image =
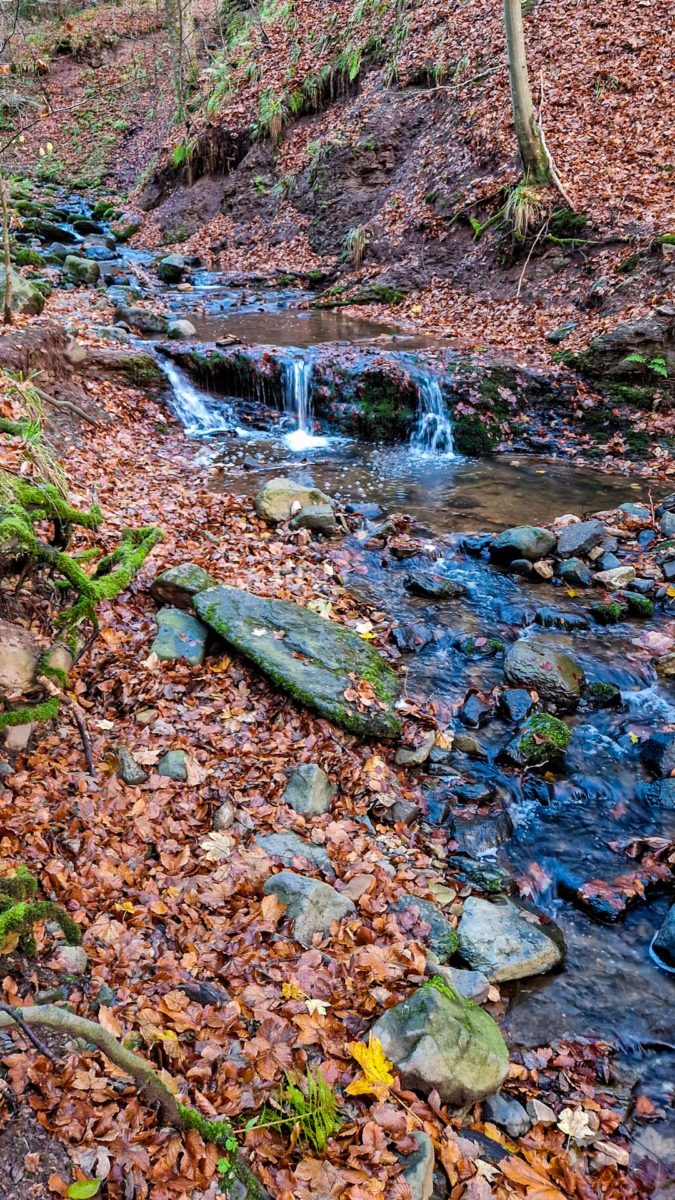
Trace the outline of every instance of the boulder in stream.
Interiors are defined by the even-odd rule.
[[[507,652],[504,662],[505,675],[509,683],[536,690],[542,700],[562,711],[572,711],[578,704],[585,679],[582,667],[573,658],[561,651],[554,645],[540,639],[520,639]]]
[[[571,740],[571,734],[564,722],[554,716],[542,713],[531,716],[516,736],[504,747],[499,756],[500,760],[519,766],[540,766],[552,760],[562,758]]]
[[[183,255],[177,254],[172,254],[162,259],[157,263],[156,270],[158,276],[161,281],[168,284],[175,283],[179,283],[182,279],[187,267],[186,261]]]
[[[475,1103],[498,1090],[508,1071],[508,1052],[498,1026],[491,1016],[462,996],[443,980],[436,978],[419,988],[406,1000],[388,1010],[372,1027],[372,1033],[381,1042],[386,1056],[392,1060],[405,1087],[418,1089],[426,1095],[435,1090],[443,1102],[458,1107]]]
[[[194,606],[201,619],[230,645],[245,655],[289,695],[349,731],[363,736],[396,737],[401,733],[401,722],[395,708],[399,693],[396,676],[379,653],[353,631],[291,602],[264,598],[236,588],[218,587],[200,593],[195,597]]]
[[[435,573],[431,571],[417,570],[411,572],[405,576],[404,583],[407,590],[413,594],[428,598],[441,600],[455,598],[466,594],[466,587],[457,581]]]
[[[547,529],[528,525],[524,525],[505,530],[497,536],[490,546],[489,551],[492,560],[501,564],[508,564],[515,559],[525,559],[533,562],[545,557],[553,550],[556,544],[556,536]]]
[[[563,559],[569,559],[578,556],[583,557],[602,542],[605,535],[605,530],[601,522],[594,518],[586,521],[572,523],[564,527],[559,533],[556,554]]]
[[[291,529],[306,529],[326,537],[333,537],[337,532],[337,524],[332,504],[328,503],[304,505],[296,515],[291,518],[289,525]]]
[[[658,731],[641,743],[640,750],[642,761],[654,775],[663,778],[670,776],[675,767],[675,733],[666,731]]]
[[[114,312],[114,322],[122,322],[131,329],[141,334],[151,336],[166,333],[168,328],[168,320],[163,314],[138,306],[129,306],[120,303],[116,305]]]
[[[328,506],[332,509],[333,502],[330,497],[316,488],[306,486],[284,477],[277,477],[264,484],[257,494],[254,502],[256,513],[260,518],[273,524],[277,524],[287,520],[307,506]]]
[[[91,259],[70,254],[64,259],[64,273],[67,279],[77,284],[94,285],[98,281],[100,274],[100,268],[99,263]]]
[[[189,321],[185,319],[178,319],[173,321],[168,325],[167,334],[168,338],[172,340],[185,340],[195,336],[197,331],[194,325]]]
[[[503,982],[546,973],[561,962],[564,956],[564,944],[561,933],[553,923],[545,925],[539,914],[507,898],[491,901],[472,896],[466,900],[458,929],[460,955],[471,967],[483,971],[493,982]]]

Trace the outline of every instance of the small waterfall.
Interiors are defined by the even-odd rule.
[[[158,358],[159,363],[171,386],[173,397],[171,407],[183,426],[188,436],[201,437],[233,429],[236,424],[232,410],[221,398],[216,402],[212,398],[196,389],[183,372],[169,358]]]
[[[445,402],[439,380],[434,376],[420,374],[415,380],[419,395],[419,406],[418,419],[411,438],[411,445],[421,451],[449,458],[455,457],[453,440],[452,421]]]
[[[311,392],[312,388],[313,364],[300,355],[296,355],[290,360],[284,363],[282,379],[283,388],[284,410],[295,422],[295,429],[284,438],[291,450],[299,451],[326,444],[328,439],[312,434],[313,420]]]

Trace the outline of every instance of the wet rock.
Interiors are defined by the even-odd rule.
[[[213,829],[217,831],[224,831],[231,827],[234,822],[236,813],[234,807],[230,801],[224,801],[216,810],[213,817]]]
[[[654,604],[652,600],[638,592],[630,591],[622,591],[614,598],[626,607],[630,616],[643,619],[648,619],[652,617],[654,612]]]
[[[671,559],[660,564],[662,573],[665,580],[670,583],[675,580],[675,559]]]
[[[282,797],[283,801],[288,804],[297,812],[305,816],[320,815],[329,811],[337,790],[336,786],[331,784],[325,772],[315,763],[301,765],[293,771]]]
[[[655,591],[656,585],[655,580],[648,578],[636,577],[631,584],[631,594],[638,593],[636,594],[649,596]]]
[[[13,769],[10,763],[6,760],[0,758],[0,780],[10,777],[13,773]]]
[[[457,644],[457,648],[461,654],[470,659],[475,660],[492,658],[503,652],[505,648],[504,644],[499,638],[480,636],[468,636],[460,639]]]
[[[164,607],[157,612],[158,631],[150,649],[162,661],[174,661],[183,660],[194,666],[201,665],[204,661],[209,632],[205,625],[195,617],[181,609],[173,607]]]
[[[324,847],[300,838],[297,834],[290,832],[280,832],[267,835],[258,835],[255,839],[256,844],[272,858],[279,859],[285,867],[292,867],[297,860],[306,860],[319,870],[325,871],[331,875],[335,874],[333,864],[327,852]]]
[[[646,795],[649,802],[668,809],[675,809],[675,778],[668,777],[653,783],[647,789]]]
[[[217,581],[212,578],[207,571],[194,563],[184,563],[168,569],[156,577],[150,588],[153,598],[159,603],[183,609],[191,609],[194,596],[200,592],[218,585]]]
[[[187,782],[187,769],[188,755],[186,751],[181,749],[167,751],[160,759],[157,766],[157,774],[176,782]]]
[[[109,248],[101,245],[90,245],[83,247],[84,257],[88,260],[101,264],[104,262],[115,260],[116,256],[115,250]]]
[[[670,776],[675,768],[675,732],[658,731],[641,743],[640,748],[641,759],[645,765],[654,775],[664,778]]]
[[[659,521],[660,529],[663,535],[668,538],[675,537],[675,512],[669,511],[664,512]]]
[[[535,705],[530,692],[522,688],[507,688],[500,694],[498,703],[500,714],[510,721],[519,722],[525,719],[532,711]]]
[[[441,981],[441,987],[430,984],[421,987],[407,1000],[389,1009],[372,1027],[372,1034],[380,1040],[386,1056],[392,1060],[405,1087],[415,1088],[427,1095],[435,1089],[443,1102],[456,1106],[471,1104],[498,1090],[508,1071],[508,1052],[497,1024],[489,1015]]]
[[[527,559],[513,559],[509,565],[509,571],[513,574],[526,578],[532,575],[533,571],[533,565],[531,561]]]
[[[460,544],[463,551],[472,557],[480,557],[487,548],[491,545],[494,540],[494,535],[490,534],[483,534],[463,538]]]
[[[287,915],[294,919],[294,936],[302,945],[311,946],[314,934],[319,933],[325,936],[330,930],[332,924],[357,912],[353,901],[338,892],[327,883],[286,870],[269,878],[263,886],[263,894],[276,895],[285,906]]]
[[[139,786],[147,781],[148,775],[146,771],[138,764],[129,750],[124,747],[119,747],[116,752],[118,767],[117,775],[125,783],[130,786]]]
[[[661,656],[655,660],[655,668],[657,673],[667,678],[671,678],[675,676],[675,650],[669,653]]]
[[[473,967],[485,972],[493,982],[503,982],[546,973],[563,960],[562,936],[553,923],[545,927],[539,915],[507,898],[491,901],[471,897],[465,901],[463,913],[458,927],[460,952],[463,959]],[[557,931],[555,937],[548,931]]]
[[[197,332],[195,326],[189,321],[185,319],[171,321],[167,329],[167,337],[171,340],[185,340],[195,336]]]
[[[100,274],[100,268],[97,262],[89,259],[70,254],[64,259],[64,274],[70,281],[77,284],[92,285],[98,281]]]
[[[490,801],[494,796],[495,790],[489,783],[482,781],[483,782],[459,784],[452,788],[452,794],[457,801],[469,804],[478,804]]]
[[[472,819],[457,816],[454,821],[453,838],[458,844],[459,851],[475,857],[490,853],[509,840],[513,832],[513,826],[509,813],[505,810],[498,814],[483,816],[477,816]]]
[[[330,497],[316,488],[306,486],[284,477],[277,477],[264,484],[255,497],[254,505],[257,515],[263,520],[276,524],[285,521],[305,507],[315,505],[332,507],[333,502]]]
[[[530,717],[522,729],[503,749],[498,756],[500,761],[505,761],[518,766],[540,766],[563,756],[571,740],[570,730],[561,720],[548,714],[537,714]]]
[[[416,766],[424,764],[427,760],[433,748],[435,741],[435,735],[434,731],[430,731],[419,745],[414,747],[402,746],[396,751],[395,762],[399,765]]]
[[[567,612],[550,607],[545,607],[535,612],[535,623],[546,628],[555,628],[570,632],[588,630],[589,622],[583,615]]]
[[[577,706],[585,680],[583,669],[575,660],[546,641],[535,639],[521,639],[510,648],[505,657],[504,664],[505,675],[509,683],[520,685],[530,690],[535,689],[542,700],[562,711],[571,711]]]
[[[454,927],[433,902],[411,894],[405,894],[397,900],[393,906],[394,912],[405,913],[410,913],[429,926],[429,934],[420,934],[420,939],[425,941],[435,956],[439,963],[445,963],[451,958],[457,949],[458,943],[458,936]]]
[[[483,1110],[485,1119],[506,1130],[512,1138],[519,1138],[529,1131],[532,1123],[528,1113],[518,1101],[504,1093],[499,1093],[486,1099]]]
[[[88,955],[82,946],[59,945],[53,954],[52,964],[55,969],[67,975],[79,976],[85,974],[88,968]]]
[[[78,218],[72,222],[74,231],[84,236],[92,234],[97,235],[104,235],[104,228],[97,222],[88,218]]]
[[[156,267],[157,276],[163,282],[168,284],[181,282],[184,274],[187,268],[184,256],[177,254],[172,254],[159,261]]]
[[[396,677],[379,653],[353,631],[291,602],[266,599],[236,588],[219,587],[198,593],[193,606],[206,624],[259,667],[279,686],[294,698],[354,733],[374,736],[395,737],[400,734],[401,723],[394,707],[399,695]],[[359,686],[361,680],[374,694],[374,699],[367,707],[344,695]]]
[[[407,590],[413,594],[434,599],[452,599],[466,594],[466,589],[464,585],[458,582],[430,571],[419,570],[411,572],[405,576],[404,583]]]
[[[564,582],[573,587],[580,587],[585,588],[590,586],[592,581],[592,573],[590,569],[581,559],[575,558],[570,558],[560,564],[559,573],[560,577]]]
[[[325,504],[307,504],[290,520],[289,527],[294,530],[299,529],[306,529],[326,537],[332,537],[336,535],[338,528],[334,512],[331,503]]]
[[[392,806],[385,809],[379,818],[384,823],[396,825],[395,824],[401,823],[407,826],[411,826],[420,818],[422,810],[420,805],[414,802],[399,797]]]
[[[675,968],[675,904],[670,909],[664,922],[654,939],[653,948],[659,959],[671,968]]]
[[[554,548],[556,544],[556,537],[549,530],[532,526],[519,526],[505,530],[490,545],[489,553],[492,560],[501,564],[509,564],[515,559],[526,559],[533,562],[546,557]]]
[[[417,1145],[417,1150],[405,1156],[398,1156],[400,1161],[405,1162],[405,1168],[402,1175],[410,1191],[410,1200],[432,1200],[434,1189],[434,1176],[435,1155],[432,1141],[428,1135],[421,1131],[415,1131],[410,1135]]]
[[[448,867],[457,878],[476,887],[480,891],[494,896],[511,891],[511,878],[504,870],[489,863],[476,861],[475,860],[459,856],[449,856],[447,860]]]
[[[128,328],[145,335],[166,334],[168,327],[167,318],[161,313],[140,307],[117,304],[113,313],[115,322],[123,322]]]
[[[395,626],[392,630],[391,637],[398,650],[402,653],[414,653],[419,652],[435,640],[436,634],[432,626],[421,623],[409,623]]]
[[[568,525],[559,532],[556,554],[561,558],[566,559],[585,556],[596,546],[602,543],[605,533],[605,529],[600,521],[595,518]]]
[[[372,503],[364,503],[355,502],[346,504],[345,509],[347,513],[361,516],[368,520],[376,520],[382,517],[383,511],[380,505]]]
[[[458,716],[464,725],[473,728],[477,728],[485,724],[492,717],[492,709],[490,705],[481,699],[477,692],[468,692]]]
[[[11,693],[20,693],[33,683],[40,653],[40,646],[34,635],[22,626],[5,621],[0,619],[0,691]]]
[[[624,565],[607,570],[601,570],[594,575],[595,582],[604,586],[614,589],[626,588],[635,578],[637,573],[633,567],[628,565]]]
[[[591,604],[590,611],[593,617],[599,624],[608,625],[619,623],[628,615],[628,607],[617,600],[612,600],[608,602],[595,601]]]
[[[454,738],[453,748],[458,752],[480,760],[487,761],[488,757],[487,751],[480,741],[471,734],[457,733]]]
[[[622,702],[622,696],[620,690],[617,685],[600,681],[593,681],[588,684],[584,693],[584,701],[594,708],[616,708],[621,706]]]

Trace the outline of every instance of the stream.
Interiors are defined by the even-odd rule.
[[[344,583],[354,594],[385,609],[403,628],[432,630],[426,647],[400,657],[408,694],[456,712],[471,687],[485,693],[504,681],[500,659],[469,659],[456,649],[459,636],[496,637],[510,644],[533,624],[536,611],[546,606],[582,615],[596,595],[591,589],[580,595],[505,573],[466,551],[462,535],[497,531],[516,524],[549,522],[562,513],[583,514],[646,498],[647,485],[562,462],[515,454],[477,460],[459,457],[453,450],[452,418],[436,376],[418,365],[415,352],[440,343],[328,311],[297,310],[310,296],[296,288],[272,290],[232,283],[197,269],[189,292],[158,283],[152,298],[195,326],[197,343],[231,337],[275,349],[283,355],[283,409],[272,409],[254,397],[208,395],[164,354],[157,358],[167,376],[167,403],[192,439],[197,463],[218,468],[213,487],[251,496],[270,477],[283,474],[318,487],[364,515],[364,529],[348,540],[353,566]],[[616,1045],[625,1080],[665,1109],[673,1105],[675,974],[658,965],[649,948],[669,906],[666,892],[650,895],[615,924],[602,923],[574,902],[579,887],[588,880],[614,881],[634,864],[612,845],[637,837],[675,837],[675,811],[646,799],[648,781],[634,746],[639,736],[675,723],[675,695],[669,680],[658,677],[636,638],[664,626],[664,613],[657,609],[654,619],[565,632],[545,630],[551,643],[572,651],[590,679],[618,685],[622,696],[621,707],[580,711],[568,720],[574,737],[561,767],[526,776],[497,764],[497,753],[514,729],[497,714],[463,730],[479,739],[481,755],[454,754],[452,769],[472,785],[465,808],[472,821],[457,820],[458,853],[489,873],[499,869],[530,884],[530,900],[559,923],[568,945],[564,970],[509,985],[505,1034],[513,1046],[538,1047],[564,1035],[602,1038]],[[312,352],[327,341],[383,349],[402,358],[416,383],[419,400],[417,421],[408,445],[377,445],[316,428],[312,407]],[[403,583],[411,569],[429,567],[428,557],[398,562],[363,544],[381,517],[396,511],[412,516],[438,572],[465,584],[467,595],[442,603],[412,596]],[[123,249],[120,274],[133,277],[137,265],[147,269],[153,255]],[[434,807],[434,778],[426,779],[430,822],[443,823],[442,805]]]

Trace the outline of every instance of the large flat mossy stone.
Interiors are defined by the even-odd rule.
[[[366,736],[395,737],[401,733],[401,722],[394,708],[399,692],[395,674],[376,650],[351,630],[291,602],[259,597],[244,590],[222,586],[195,595],[194,606],[200,618],[228,643],[255,663],[271,680],[295,699],[353,733]]]

